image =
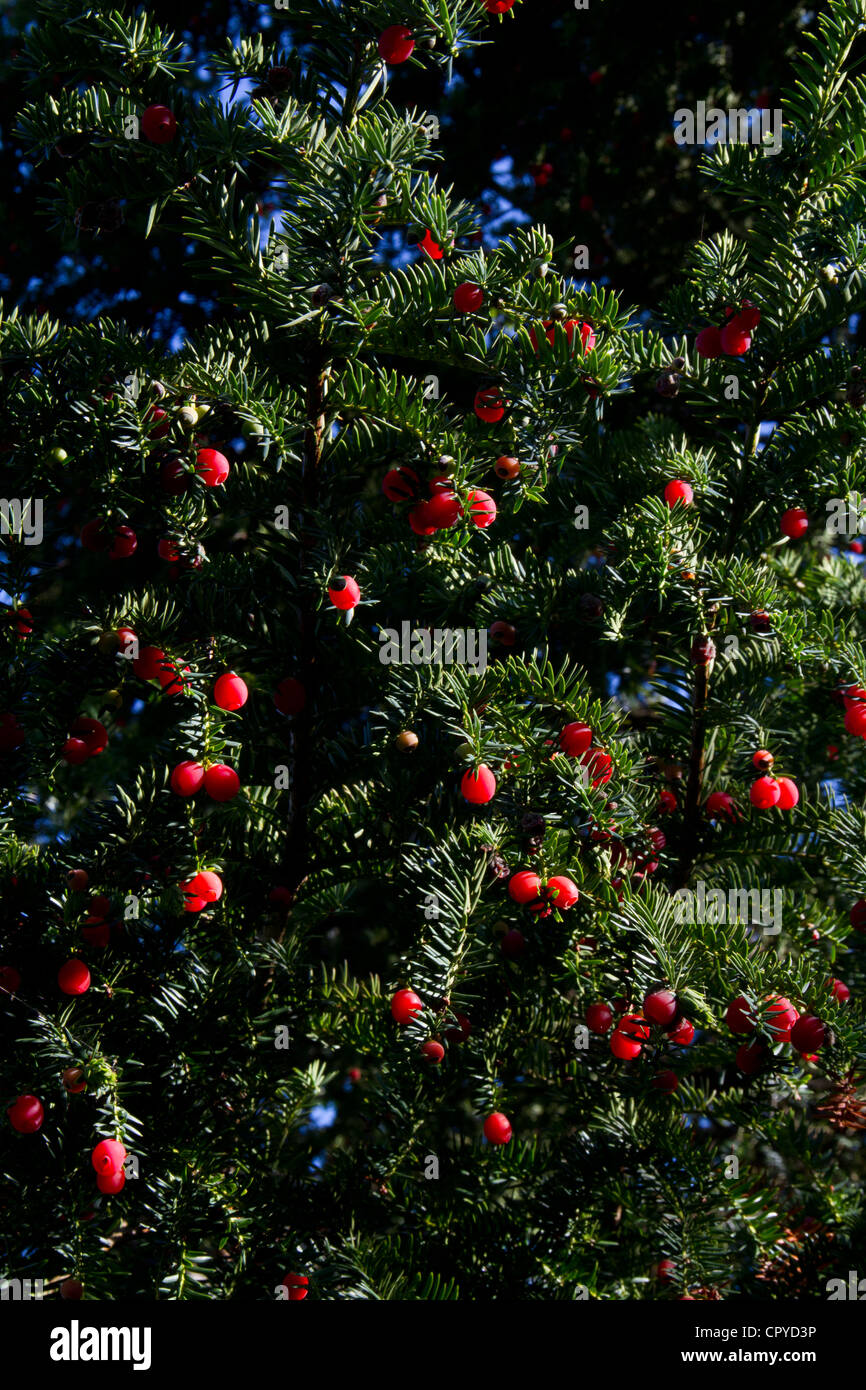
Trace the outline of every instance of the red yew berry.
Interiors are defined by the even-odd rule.
[[[438,489],[430,499],[413,508],[410,513],[410,523],[413,517],[425,530],[430,527],[434,530],[447,529],[453,526],[462,513],[459,499],[450,487],[446,489]]]
[[[399,65],[408,60],[412,53],[415,45],[411,30],[404,25],[397,24],[389,26],[380,34],[377,45],[379,55],[385,63],[392,65]]]
[[[759,772],[765,773],[769,772],[775,761],[772,753],[765,749],[758,749],[752,756],[752,762],[755,769]]]
[[[4,965],[0,967],[0,993],[15,994],[20,989],[21,981],[21,976],[19,972],[15,967]]]
[[[212,448],[206,448],[198,452],[196,460],[195,472],[207,487],[211,488],[223,485],[229,476],[230,468],[229,462],[223,454]]]
[[[748,1000],[743,996],[739,996],[729,1004],[725,1014],[725,1021],[732,1032],[739,1034],[747,1034],[755,1031],[756,1019]]]
[[[472,282],[464,282],[457,286],[453,294],[453,303],[458,313],[463,314],[478,312],[484,301],[484,295],[481,287]]]
[[[477,528],[486,529],[492,525],[496,518],[497,510],[495,501],[487,492],[480,490],[473,490],[468,495],[469,511],[470,519]]]
[[[628,1013],[623,1015],[617,1025],[617,1032],[632,1041],[642,1043],[649,1040],[651,1032],[650,1023],[641,1015],[633,1013]]]
[[[484,0],[485,9],[491,14],[501,14],[509,11],[513,6],[516,0]]]
[[[664,489],[664,501],[672,508],[678,503],[688,506],[693,503],[694,495],[693,489],[689,483],[683,480],[671,480]]]
[[[757,1072],[769,1055],[769,1049],[758,1040],[742,1044],[737,1050],[735,1056],[736,1067],[747,1076]]]
[[[474,410],[477,417],[485,423],[496,423],[502,420],[505,413],[506,405],[499,387],[495,386],[481,389],[477,391],[474,400]]]
[[[66,1091],[70,1094],[82,1094],[86,1089],[86,1081],[84,1071],[79,1067],[72,1067],[64,1069],[61,1079]]]
[[[444,253],[443,248],[435,241],[429,229],[425,229],[424,237],[417,244],[418,249],[427,253],[431,258],[437,261],[443,259]]]
[[[705,803],[705,811],[711,819],[722,817],[732,821],[737,817],[737,808],[733,798],[728,792],[715,792],[710,794]]]
[[[387,499],[395,503],[408,500],[417,494],[419,486],[419,479],[414,470],[406,466],[391,469],[385,474],[382,485],[382,490]]]
[[[557,910],[564,911],[573,906],[579,899],[578,889],[571,879],[563,875],[555,875],[548,879],[544,892],[547,899]]]
[[[218,802],[226,802],[234,798],[240,790],[240,781],[237,773],[230,766],[223,764],[214,764],[207,769],[204,774],[204,785],[206,793],[214,800]]]
[[[495,1145],[504,1145],[511,1141],[513,1132],[511,1124],[507,1117],[502,1112],[494,1112],[485,1119],[483,1127],[483,1133],[488,1142]]]
[[[674,1261],[670,1259],[662,1259],[656,1265],[654,1271],[656,1279],[663,1284],[667,1284],[672,1282],[676,1269]]]
[[[403,989],[396,992],[391,998],[391,1009],[392,1015],[397,1022],[404,1026],[410,1023],[415,1015],[423,1009],[423,1004],[419,996],[409,989]]]
[[[866,931],[866,898],[861,898],[850,911],[849,917],[852,927],[856,930],[861,932]]]
[[[721,329],[720,338],[720,344],[723,354],[731,356],[741,356],[751,348],[751,336],[735,318]]]
[[[655,1075],[652,1079],[651,1084],[653,1088],[667,1094],[674,1092],[679,1086],[679,1081],[675,1072],[671,1070],[664,1070]]]
[[[244,706],[248,698],[248,688],[245,682],[233,672],[226,672],[218,678],[214,685],[213,694],[214,702],[222,709],[228,711],[235,711]]]
[[[114,530],[112,543],[108,553],[110,559],[127,558],[133,554],[137,547],[137,538],[135,533],[129,526],[121,525]]]
[[[670,791],[666,789],[660,792],[657,809],[659,814],[669,814],[677,809],[677,803],[675,795]]]
[[[58,985],[63,993],[73,996],[80,996],[89,990],[91,980],[90,970],[79,958],[72,958],[62,966],[58,973]]]
[[[171,789],[177,794],[185,797],[194,795],[201,787],[204,781],[204,769],[201,764],[192,760],[186,760],[175,767],[171,773],[170,782]]]
[[[832,979],[830,982],[830,987],[834,998],[840,1003],[847,1002],[850,998],[851,991],[848,986],[838,979]]]
[[[514,874],[509,881],[508,890],[509,894],[513,900],[522,905],[538,902],[542,896],[541,881],[538,875],[528,870],[521,870]]]
[[[420,1050],[425,1059],[437,1066],[443,1059],[445,1055],[445,1050],[440,1042],[433,1040],[429,1040],[422,1045]]]
[[[632,1060],[639,1056],[642,1050],[641,1043],[630,1038],[621,1032],[617,1026],[610,1038],[610,1049],[614,1056],[621,1060]]]
[[[509,456],[500,456],[494,465],[494,471],[499,478],[504,481],[509,481],[514,479],[520,474],[520,464],[517,458]]]
[[[517,632],[513,625],[502,620],[496,620],[489,628],[489,635],[492,641],[504,647],[512,647],[516,644]]]
[[[788,1041],[793,1027],[799,1017],[798,1012],[786,998],[780,996],[770,1004],[766,1014],[765,1025],[776,1041]]]
[[[170,109],[163,105],[152,105],[144,110],[140,119],[140,128],[143,135],[151,142],[157,144],[165,144],[170,142],[174,137],[177,125],[176,118]]]
[[[465,800],[471,804],[476,805],[486,804],[491,801],[496,791],[497,782],[493,773],[486,765],[482,764],[476,769],[468,769],[463,775],[460,785],[461,792]]]
[[[792,779],[785,777],[779,777],[777,781],[780,791],[779,799],[777,805],[780,810],[789,810],[794,808],[799,802],[799,790],[795,783]]]
[[[360,590],[358,584],[351,576],[343,575],[336,578],[331,581],[328,588],[328,596],[334,607],[341,611],[350,611],[360,602]]]
[[[593,732],[589,726],[578,721],[566,724],[559,736],[559,746],[569,757],[576,758],[585,753],[591,746],[593,739]]]
[[[595,1034],[604,1035],[609,1031],[613,1018],[613,1012],[606,1003],[596,1003],[589,1006],[586,1011],[586,1023],[589,1030]]]
[[[715,327],[706,327],[698,333],[695,342],[695,348],[698,355],[708,359],[716,358],[722,355],[723,350],[720,330]]]
[[[676,995],[670,989],[660,988],[649,993],[644,997],[643,1005],[646,1018],[664,1028],[672,1024],[677,1012],[678,1006]]]
[[[807,514],[802,508],[791,508],[784,512],[780,521],[780,528],[783,534],[791,539],[797,539],[803,536],[809,528],[809,522]]]
[[[845,731],[856,736],[866,737],[866,704],[851,701],[846,710],[844,720]]]
[[[790,1041],[792,1046],[801,1053],[815,1053],[822,1047],[826,1039],[827,1031],[825,1024],[816,1015],[804,1014],[799,1017],[790,1029]]]
[[[73,766],[81,765],[91,756],[84,739],[70,738],[65,742],[61,751],[61,755],[64,761]]]
[[[580,759],[581,765],[587,768],[587,776],[593,788],[608,782],[612,776],[613,763],[611,757],[603,750],[594,750],[583,754]]]
[[[275,706],[279,712],[287,716],[295,716],[302,711],[306,703],[306,692],[302,684],[293,677],[287,677],[280,681],[273,698]]]
[[[678,1046],[687,1046],[691,1044],[695,1035],[695,1030],[693,1024],[687,1018],[683,1018],[678,1021],[675,1026],[668,1031],[668,1037],[669,1041]]]
[[[106,1139],[99,1142],[91,1152],[91,1162],[98,1175],[105,1176],[118,1173],[122,1170],[127,1156],[127,1152],[124,1145],[119,1141],[111,1139]]]
[[[751,613],[749,619],[750,626],[753,632],[757,634],[766,634],[771,631],[772,625],[770,615],[764,610],[758,610]]]
[[[146,680],[153,680],[159,677],[166,662],[166,655],[164,651],[152,646],[139,647],[139,655],[132,661],[132,668],[135,674]]]
[[[82,739],[88,751],[88,756],[98,755],[107,747],[108,735],[104,725],[98,720],[84,716],[77,716],[70,726],[70,732],[74,737]]]
[[[184,909],[189,912],[199,912],[207,905],[220,899],[223,891],[223,885],[219,875],[211,871],[200,871],[184,882],[179,885],[184,896]]]
[[[110,1195],[114,1195],[120,1192],[126,1184],[126,1175],[124,1170],[121,1168],[118,1172],[109,1174],[101,1174],[97,1176],[97,1186],[99,1191],[104,1194]]]
[[[296,1273],[290,1273],[283,1279],[282,1284],[287,1289],[289,1301],[302,1301],[307,1297],[309,1281],[307,1277]]]
[[[774,806],[779,802],[781,795],[781,789],[778,781],[771,777],[765,776],[757,779],[750,788],[750,800],[752,805],[758,809],[768,809]]]
[[[44,1108],[40,1100],[35,1095],[25,1094],[18,1097],[7,1109],[10,1123],[17,1132],[27,1134],[38,1132],[44,1121]]]

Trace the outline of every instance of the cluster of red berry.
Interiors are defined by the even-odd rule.
[[[450,529],[464,513],[464,508],[454,488],[453,481],[444,475],[431,478],[427,484],[429,499],[420,499],[421,483],[417,473],[407,465],[388,470],[383,480],[382,492],[393,503],[412,501],[408,516],[410,526],[417,535],[428,536],[439,530]],[[468,514],[473,524],[480,529],[485,529],[492,525],[497,515],[496,503],[490,494],[474,488],[467,495]]]
[[[751,336],[760,321],[761,315],[759,310],[747,300],[743,300],[739,312],[729,305],[725,311],[726,321],[721,328],[713,326],[707,327],[699,332],[695,341],[695,349],[700,356],[710,359],[723,355],[734,356],[741,356],[751,348]]]

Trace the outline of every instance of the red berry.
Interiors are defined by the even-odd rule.
[[[420,1050],[423,1056],[433,1064],[440,1064],[445,1055],[445,1050],[440,1042],[433,1040],[429,1040],[422,1045]]]
[[[563,321],[545,320],[541,323],[550,346],[554,346],[556,339],[556,326],[558,322],[561,329],[565,332],[569,345],[572,346],[575,332],[579,332],[582,352],[584,356],[596,347],[596,336],[590,324],[572,318]],[[533,347],[537,354],[539,348],[539,342],[535,327],[531,326],[529,330],[529,336]]]
[[[606,1003],[596,1003],[589,1006],[586,1011],[586,1025],[593,1034],[605,1034],[609,1031],[613,1018],[613,1012]]]
[[[86,523],[81,529],[79,540],[83,548],[93,552],[98,552],[106,549],[109,542],[109,535],[102,518],[97,518]]]
[[[166,460],[160,467],[160,484],[163,490],[171,495],[179,495],[188,490],[191,479],[191,474],[180,459]]]
[[[285,909],[291,907],[294,901],[294,896],[290,888],[284,885],[275,885],[270,891],[268,897],[269,901],[278,907]]]
[[[640,1055],[642,1049],[640,1043],[631,1039],[622,1033],[616,1028],[611,1036],[610,1041],[611,1052],[620,1060],[632,1060]]]
[[[293,677],[287,677],[280,681],[274,695],[274,705],[280,713],[289,716],[294,716],[302,711],[306,703],[306,692],[302,684]]]
[[[784,512],[780,521],[780,528],[783,534],[789,538],[794,539],[802,537],[808,529],[809,525],[807,513],[802,508],[791,508]]]
[[[61,1078],[64,1086],[69,1094],[78,1094],[83,1093],[86,1089],[86,1081],[84,1071],[78,1067],[71,1067],[64,1070]]]
[[[132,661],[132,668],[135,674],[144,679],[150,680],[157,679],[160,675],[166,662],[166,655],[164,651],[152,646],[139,647],[139,656]]]
[[[756,1024],[756,1020],[750,1004],[744,996],[739,996],[729,1004],[725,1014],[725,1021],[732,1032],[739,1034],[747,1034],[754,1031]]]
[[[668,1032],[668,1039],[674,1044],[678,1046],[687,1046],[691,1044],[695,1035],[695,1030],[693,1025],[688,1019],[683,1018],[672,1028]]]
[[[840,980],[834,978],[830,983],[831,990],[834,997],[839,1003],[846,1002],[850,999],[850,988]]]
[[[442,259],[444,255],[443,249],[433,238],[429,229],[426,229],[424,236],[417,244],[419,250],[426,252],[431,258],[438,261]]]
[[[754,767],[757,771],[766,773],[771,769],[775,761],[772,753],[765,749],[757,749],[752,757],[752,762]]]
[[[463,775],[460,786],[461,792],[465,800],[471,804],[479,805],[490,803],[496,791],[497,782],[493,773],[486,765],[482,764],[476,769],[468,769]]]
[[[424,530],[432,527],[434,530],[450,528],[457,520],[462,513],[460,501],[449,485],[448,490],[440,489],[428,500],[411,509],[410,521],[413,517]]]
[[[761,311],[748,300],[744,300],[739,310],[730,321],[737,324],[745,333],[752,333],[759,324],[761,319]]]
[[[759,809],[767,809],[777,804],[781,796],[781,791],[779,783],[776,779],[766,776],[757,779],[752,785],[750,791],[750,800],[753,806]]]
[[[513,960],[519,958],[525,950],[526,942],[522,933],[516,929],[511,929],[503,935],[500,944],[501,953],[508,959]]]
[[[652,1079],[651,1084],[655,1089],[665,1093],[671,1093],[678,1089],[679,1084],[679,1080],[675,1072],[671,1070],[665,1070],[655,1075]]]
[[[164,664],[157,677],[163,694],[167,696],[172,696],[182,693],[185,688],[177,665],[169,662]],[[185,671],[190,670],[186,666]]]
[[[127,558],[133,554],[137,547],[137,538],[135,533],[129,526],[121,525],[116,528],[113,534],[113,541],[108,553],[111,559]]]
[[[766,1026],[776,1041],[789,1041],[791,1030],[799,1016],[797,1011],[785,997],[779,997],[770,1004],[766,1016]]]
[[[756,634],[765,634],[770,632],[772,625],[770,615],[764,610],[758,610],[751,613],[749,618],[749,622],[752,629]]]
[[[617,1031],[623,1036],[632,1041],[642,1043],[649,1040],[651,1032],[650,1023],[640,1014],[629,1013],[624,1014],[617,1025]]]
[[[648,1019],[663,1028],[667,1028],[673,1021],[677,1012],[678,1005],[676,995],[668,989],[658,989],[646,994],[643,1004],[645,1014]]]
[[[81,1300],[83,1293],[83,1284],[78,1280],[70,1278],[64,1280],[60,1286],[60,1295],[62,1299],[69,1300]]]
[[[393,65],[400,64],[408,60],[414,50],[414,40],[411,30],[404,25],[390,25],[380,34],[377,45],[379,56],[387,63]]]
[[[850,910],[849,918],[853,928],[858,931],[866,931],[866,898],[861,898]]]
[[[228,711],[235,711],[243,706],[248,700],[248,688],[245,682],[233,672],[226,672],[218,678],[214,685],[213,696],[215,703],[222,709]]]
[[[553,907],[561,911],[565,911],[574,905],[579,900],[579,893],[577,887],[571,879],[563,875],[555,875],[548,879],[545,889],[545,897],[551,903]]]
[[[88,921],[95,920],[102,920],[108,917],[111,910],[111,903],[109,898],[103,895],[98,895],[91,898],[88,904]]]
[[[505,481],[512,480],[518,476],[520,472],[520,464],[517,458],[510,456],[500,456],[494,465],[494,471],[499,478]]]
[[[777,804],[780,810],[789,810],[794,808],[799,802],[799,791],[795,783],[792,779],[785,777],[779,777],[777,781],[780,791],[780,795]]]
[[[33,633],[33,622],[32,615],[27,608],[20,607],[10,615],[15,635],[20,638],[24,638]]]
[[[169,562],[176,562],[180,560],[180,548],[177,542],[169,537],[166,537],[159,540],[157,547],[158,556],[162,559]]]
[[[669,814],[677,809],[677,803],[675,795],[670,791],[665,789],[660,792],[658,804],[658,814]]]
[[[328,588],[328,596],[334,607],[341,611],[353,610],[360,600],[360,590],[358,584],[351,576],[343,575],[332,580]]]
[[[503,1145],[509,1143],[513,1133],[511,1124],[507,1117],[501,1112],[494,1112],[485,1119],[483,1127],[484,1137],[493,1145]]]
[[[223,885],[219,876],[211,871],[200,871],[191,878],[180,885],[185,898],[184,906],[186,911],[200,912],[207,904],[220,900],[223,890]]]
[[[469,510],[470,518],[474,525],[480,529],[487,529],[496,520],[497,510],[495,501],[487,492],[480,490],[473,490],[468,495]]]
[[[474,410],[478,418],[487,423],[497,423],[502,419],[505,413],[506,406],[499,387],[494,386],[480,389],[476,394],[474,400]]]
[[[168,107],[161,105],[152,105],[145,109],[141,116],[140,123],[141,132],[151,143],[162,144],[170,142],[174,137],[177,125],[175,116]]]
[[[12,1127],[18,1132],[24,1134],[35,1133],[41,1128],[44,1118],[44,1109],[40,1100],[35,1096],[28,1094],[20,1095],[8,1108],[7,1112]]]
[[[201,787],[204,781],[204,769],[201,764],[192,760],[187,760],[174,767],[170,779],[170,785],[172,790],[180,796],[193,796]]]
[[[844,726],[847,732],[853,735],[862,737],[866,736],[866,704],[852,701],[847,707],[844,719]]]
[[[12,752],[23,744],[26,738],[26,733],[22,726],[18,723],[16,714],[5,712],[0,715],[0,753]]]
[[[805,1014],[798,1018],[791,1028],[790,1033],[790,1041],[793,1047],[801,1053],[813,1053],[818,1051],[824,1043],[827,1031],[825,1025],[817,1016]]]
[[[207,448],[199,451],[197,455],[195,471],[207,487],[212,488],[224,484],[230,472],[230,464],[223,454],[211,448]]]
[[[757,1039],[751,1042],[742,1044],[737,1050],[735,1056],[736,1065],[741,1072],[748,1075],[757,1072],[769,1054],[768,1048]]]
[[[409,524],[415,534],[424,536],[433,535],[438,527],[427,524],[429,519],[427,513],[428,503],[422,501],[411,508],[408,513]]]
[[[15,967],[9,966],[0,966],[0,993],[15,994],[20,989],[21,981],[21,976],[19,972]]]
[[[79,958],[72,958],[62,966],[58,974],[58,985],[63,993],[73,996],[80,996],[89,990],[91,980],[90,970]]]
[[[541,881],[538,875],[528,870],[521,870],[514,874],[509,881],[508,891],[513,900],[524,905],[541,900]]]
[[[502,646],[507,647],[512,647],[516,644],[517,632],[513,625],[501,620],[496,620],[490,627],[488,631],[492,640]]]
[[[91,756],[84,739],[70,738],[65,742],[61,751],[62,758],[70,765],[76,766],[84,763]]]
[[[291,1273],[282,1280],[283,1285],[287,1288],[290,1301],[302,1301],[307,1297],[309,1280],[306,1276],[299,1275],[295,1273]]]
[[[85,942],[89,945],[104,948],[110,944],[111,930],[108,923],[103,922],[95,925],[87,925],[82,928],[82,936]]]
[[[122,1170],[127,1156],[127,1152],[124,1145],[119,1141],[111,1139],[104,1139],[95,1146],[91,1154],[91,1162],[98,1175],[107,1175],[116,1173]]]
[[[720,330],[714,327],[706,327],[698,333],[695,342],[695,348],[699,356],[710,359],[719,357],[723,351]]]
[[[708,797],[705,803],[705,811],[711,819],[722,817],[732,820],[736,819],[737,809],[733,798],[730,794],[723,792],[715,792]]]
[[[720,332],[720,343],[723,354],[733,356],[741,356],[751,348],[751,336],[736,319],[732,319]]]
[[[407,500],[416,495],[419,485],[418,473],[406,466],[391,469],[385,474],[382,485],[382,490],[387,499],[395,503]]]
[[[693,489],[689,483],[683,480],[673,480],[668,483],[664,490],[664,499],[671,509],[679,502],[687,506],[692,504],[694,496]]]
[[[594,788],[611,780],[613,763],[611,757],[601,749],[584,753],[580,760],[582,765],[587,768],[589,778]]]
[[[101,1174],[97,1176],[97,1186],[100,1192],[106,1194],[117,1194],[125,1186],[126,1180],[126,1176],[125,1172],[122,1168],[115,1173]]]
[[[398,1023],[405,1026],[410,1023],[415,1015],[423,1009],[423,1005],[419,996],[409,989],[403,989],[396,992],[391,998],[391,1014]]]
[[[107,747],[108,735],[104,725],[98,720],[84,716],[77,716],[70,726],[70,733],[74,736],[83,740],[88,750],[88,756],[100,754]]]
[[[476,284],[472,282],[464,282],[457,286],[453,294],[453,303],[458,313],[462,314],[473,313],[480,309],[484,301],[484,295],[482,289]]]
[[[487,11],[492,14],[500,14],[509,11],[513,6],[516,0],[484,0],[484,4]]]
[[[583,723],[576,721],[565,725],[559,736],[559,744],[562,750],[570,757],[578,757],[585,753],[591,745],[593,738],[593,733],[589,726]]]
[[[676,1264],[670,1259],[662,1259],[656,1264],[654,1272],[657,1279],[660,1283],[665,1284],[671,1283],[676,1269]]]
[[[222,764],[214,764],[204,772],[204,786],[207,793],[214,801],[223,802],[231,800],[237,795],[240,789],[240,781],[237,773],[229,766]]]

